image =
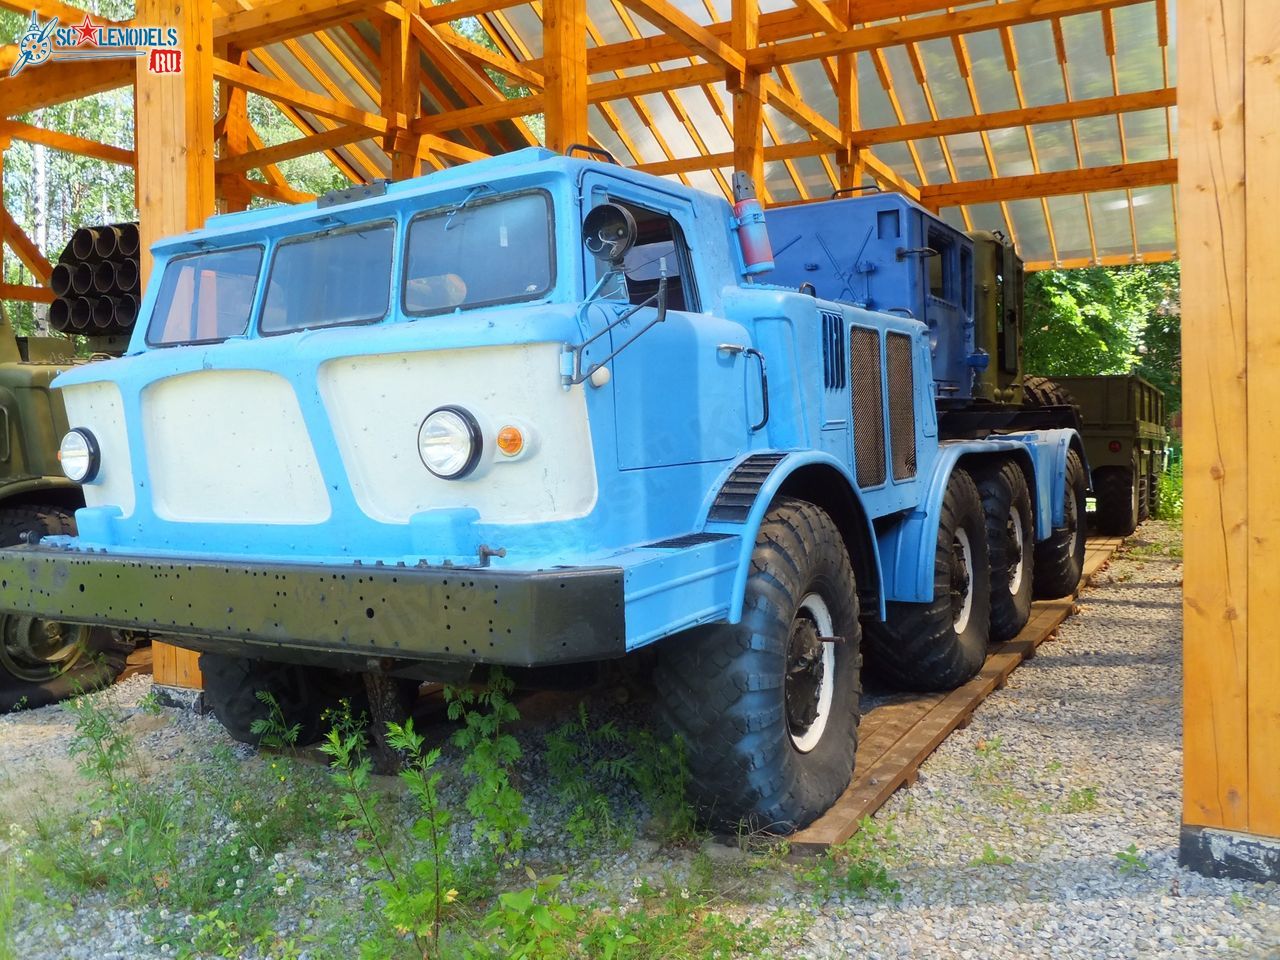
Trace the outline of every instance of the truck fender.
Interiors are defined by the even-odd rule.
[[[1022,457],[1025,447],[1023,443],[1000,437],[980,440],[949,442],[941,446],[923,498],[915,508],[906,512],[898,522],[882,527],[877,539],[882,572],[882,594],[888,601],[911,602],[932,602],[935,581],[934,560],[942,505],[952,473],[963,457],[984,458],[1001,453]]]
[[[792,453],[756,454],[741,461],[726,475],[713,493],[704,528],[705,532],[735,535],[742,539],[732,590],[728,622],[737,624],[742,618],[747,580],[750,574],[751,556],[765,516],[772,502],[789,479],[804,467],[819,466],[833,470],[841,477],[860,514],[858,521],[869,549],[866,556],[851,559],[856,570],[874,570],[876,606],[880,619],[884,617],[883,577],[874,529],[860,494],[847,468],[831,455],[816,450]],[[768,470],[748,506],[742,501],[743,493],[736,494],[740,504],[735,511],[716,508],[724,502],[726,489],[744,468],[753,466],[756,477]],[[860,594],[865,593],[860,582]]]
[[[1065,523],[1065,480],[1068,452],[1075,449],[1083,466],[1087,485],[1091,488],[1091,473],[1080,435],[1074,429],[1064,428],[1008,435],[1005,439],[1016,441],[1024,446],[1032,460],[1034,472],[1033,497],[1035,504],[1036,526],[1036,541],[1045,539]]]

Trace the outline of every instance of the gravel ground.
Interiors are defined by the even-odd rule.
[[[520,786],[534,814],[527,854],[540,873],[563,872],[613,891],[624,906],[636,903],[640,876],[678,889],[700,870],[718,875],[717,908],[734,920],[768,921],[784,910],[800,931],[783,955],[815,959],[845,957],[995,958],[1280,957],[1280,887],[1205,879],[1176,867],[1180,806],[1180,533],[1170,525],[1150,523],[1082,598],[1080,612],[1028,663],[922,766],[917,785],[894,796],[875,820],[897,838],[881,844],[880,855],[900,886],[896,896],[819,900],[799,874],[810,868],[713,840],[692,849],[667,849],[643,837],[627,849],[573,851],[568,844],[542,750],[548,730],[577,713],[574,695],[541,695],[522,704]],[[65,750],[75,719],[64,706],[0,717],[0,821],[23,820],[24,811],[83,818],[87,787]],[[145,906],[120,903],[100,892],[23,913],[16,946],[26,960],[78,960],[172,956],[172,948],[147,941],[157,919]],[[123,709],[144,765],[159,776],[181,767],[228,763],[247,782],[268,782],[270,757],[231,742],[212,718],[172,710],[155,717],[135,708],[150,688],[150,678],[135,678],[100,695]],[[296,879],[299,894],[280,902],[278,927],[301,936],[344,914],[359,917],[372,881],[345,835],[311,824],[307,842],[288,846],[271,866]],[[624,728],[642,723],[646,708],[611,689],[591,695],[588,709],[593,721],[613,720]],[[619,820],[644,820],[633,794],[605,787]],[[462,823],[454,828],[454,851],[476,851]],[[446,804],[460,808],[463,784],[446,780]],[[424,717],[430,735],[442,738],[449,728],[438,715]],[[210,847],[235,841],[227,836],[209,836]],[[350,933],[345,953],[356,954],[356,933]],[[446,770],[457,768],[458,756],[446,752]],[[246,957],[275,955],[266,946]],[[396,801],[394,783],[380,785]],[[194,789],[180,780],[175,792]]]

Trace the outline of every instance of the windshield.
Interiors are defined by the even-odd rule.
[[[553,225],[549,195],[542,190],[518,195],[495,198],[479,197],[425,214],[411,222],[407,238],[404,307],[407,314],[425,314],[477,306],[536,299],[546,294],[554,284]]]
[[[394,224],[388,221],[321,233],[281,243],[274,252],[260,325],[263,333],[281,333],[301,329],[372,321],[384,317],[389,304]]]
[[[154,346],[216,341],[244,334],[248,325],[262,257],[262,249],[257,245],[173,259],[166,265],[146,336],[147,343]]]

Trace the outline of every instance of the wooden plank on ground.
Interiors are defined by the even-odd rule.
[[[1037,645],[1052,637],[1061,623],[1074,611],[1075,599],[1069,598],[1034,603],[1031,619],[1019,636],[993,650],[980,674],[960,688],[945,694],[925,694],[899,698],[870,710],[859,725],[860,739],[854,780],[826,814],[791,838],[791,849],[798,853],[820,852],[851,837],[860,821],[875,812],[901,787],[914,781],[919,766],[953,730],[963,727],[979,704],[994,690],[1004,686],[1010,673],[1024,660],[1034,655]],[[1086,552],[1082,583],[1087,586],[1123,541],[1119,538],[1090,539]]]

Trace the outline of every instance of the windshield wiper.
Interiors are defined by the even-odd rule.
[[[651,328],[666,319],[667,309],[667,289],[668,281],[665,255],[661,259],[659,284],[656,292],[640,303],[632,306],[611,323],[581,343],[567,348],[562,360],[571,361],[563,364],[562,381],[565,386],[580,384],[637,340]],[[606,357],[590,366],[586,371],[582,369],[583,354],[590,345],[650,305],[656,306],[656,317]],[[607,282],[619,277],[625,280],[626,272],[622,270],[614,270],[605,274],[588,296],[581,309],[585,311],[605,287]]]
[[[449,210],[445,223],[445,231],[450,230],[455,216],[464,208],[481,192],[487,190],[491,191],[494,189],[488,184],[479,184],[469,190],[465,197]]]

